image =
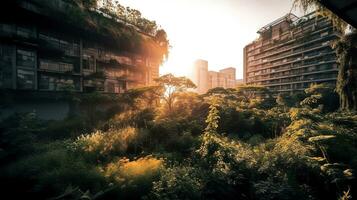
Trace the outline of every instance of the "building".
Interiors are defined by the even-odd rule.
[[[6,12],[1,15],[0,30],[1,41],[0,46],[0,87],[5,89],[44,91],[60,91],[71,88],[79,92],[85,92],[98,91],[108,93],[119,93],[134,87],[153,84],[153,80],[159,76],[160,59],[123,49],[119,46],[110,44],[112,37],[106,33],[99,33],[95,30],[90,31],[86,28],[87,24],[76,22],[71,23],[66,21],[66,16],[62,15],[64,20],[57,18],[55,14],[66,13],[63,9],[76,10],[75,6],[60,0],[52,0],[47,2],[38,0],[17,0],[2,6],[17,15],[11,18],[4,16]],[[113,20],[93,11],[93,15],[107,21],[115,26],[123,26]],[[141,37],[151,39],[149,35],[137,32]]]
[[[208,88],[208,61],[204,60],[196,60],[194,63],[193,81],[196,85],[197,87],[196,89],[197,93],[202,94],[207,92]]]
[[[97,10],[84,10],[70,1],[58,0],[45,1],[41,0],[5,0],[0,9],[0,90],[17,94],[20,98],[26,94],[36,94],[33,96],[57,97],[63,91],[70,90],[79,93],[84,93],[96,91],[102,93],[121,93],[132,88],[154,84],[154,79],[159,76],[159,66],[162,60],[160,45],[155,41],[153,36],[143,32],[133,25],[125,24]],[[21,106],[13,104],[7,109],[11,111],[21,107],[20,111],[39,110],[33,106],[39,106],[38,102],[34,102],[33,105]],[[58,106],[54,100],[45,100]],[[125,35],[124,39],[120,35]]]
[[[229,88],[234,88],[236,85],[236,69],[232,67],[227,68],[223,69],[218,72],[214,71],[208,71],[208,61],[204,60],[197,60],[194,64],[193,82],[196,84],[197,88],[196,87],[196,92],[200,94],[204,94],[205,93],[210,89],[218,87]]]
[[[338,72],[335,53],[330,45],[331,41],[339,37],[339,33],[334,30],[331,22],[325,18],[316,16],[314,12],[299,18],[292,14],[288,14],[265,26],[258,31],[260,35],[258,39],[244,47],[244,84],[250,84],[263,85],[276,92],[291,92],[303,90],[313,83],[325,83],[335,85]]]
[[[228,88],[233,88],[235,87],[236,77],[236,69],[232,67],[228,67],[230,68],[226,68],[219,71],[220,79],[220,83],[219,87]]]
[[[210,89],[218,87],[229,88],[234,88],[236,85],[236,69],[232,67],[231,67],[220,70],[219,72],[211,71],[209,71],[208,86],[209,90]]]

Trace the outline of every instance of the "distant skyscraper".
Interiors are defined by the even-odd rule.
[[[218,72],[214,71],[208,71],[208,62],[204,60],[197,60],[194,64],[193,82],[195,83],[197,87],[196,92],[200,94],[206,93],[208,90],[214,88],[219,87],[228,88],[232,88],[236,87],[236,69],[232,67],[227,68],[223,69]]]
[[[220,82],[221,82],[220,86],[226,88],[233,88],[235,87],[236,79],[236,69],[232,67],[228,67],[230,68],[226,68],[219,71],[220,73]]]
[[[208,61],[204,60],[196,60],[194,64],[193,82],[195,83],[197,87],[196,89],[197,93],[202,94],[208,91]]]
[[[208,74],[209,78],[208,76],[208,87],[211,88],[219,87],[220,83],[219,85],[220,80],[219,82],[220,75],[219,77],[219,72],[213,71],[209,71]]]
[[[213,71],[209,71],[208,86],[209,89],[218,87],[229,88],[234,88],[236,84],[236,69],[232,67],[228,68],[226,68],[221,70],[218,72]]]

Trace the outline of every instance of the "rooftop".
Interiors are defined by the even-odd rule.
[[[279,18],[276,20],[270,23],[259,29],[257,33],[261,34],[262,33],[268,30],[273,26],[285,21],[290,22],[290,23],[295,21],[299,19],[297,16],[291,13],[289,13],[283,16],[284,17]]]

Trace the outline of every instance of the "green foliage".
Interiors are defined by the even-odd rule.
[[[39,199],[48,198],[56,194],[60,194],[69,185],[75,185],[84,190],[98,191],[105,186],[105,180],[96,168],[88,164],[80,157],[72,153],[66,149],[65,144],[57,143],[59,144],[54,143],[49,145],[42,151],[8,165],[1,171],[1,179],[7,183],[4,191],[8,192],[12,191],[11,197],[16,198],[24,198],[22,197]]]
[[[44,124],[42,121],[38,120],[35,113],[28,113],[22,115],[18,114],[11,116],[8,118],[3,120],[0,124],[0,147],[1,151],[0,156],[0,160],[12,160],[23,156],[29,153],[32,153],[35,149],[33,144],[36,143],[39,138],[38,136],[41,134],[44,129]]]
[[[116,130],[110,130],[106,132],[98,131],[88,135],[83,135],[79,137],[75,142],[75,146],[80,150],[93,156],[97,159],[112,157],[119,155],[123,155],[126,151],[131,142],[133,142],[139,133],[137,129],[130,127],[125,128]]]
[[[187,89],[194,88],[196,87],[194,83],[189,79],[185,77],[176,77],[171,74],[167,74],[160,77],[155,80],[165,91],[163,95],[162,94],[162,99],[166,102],[167,108],[169,113],[171,113],[178,93],[186,91]]]
[[[146,199],[169,199],[173,200],[190,199],[194,200],[197,199],[202,199],[202,191],[203,187],[202,182],[199,177],[199,173],[196,168],[188,166],[174,166],[170,167],[163,168],[160,172],[160,180],[153,182],[153,186],[152,190]]]
[[[33,0],[44,8],[43,11],[56,19],[70,24],[90,32],[99,36],[94,39],[101,43],[105,43],[112,48],[117,48],[119,45],[121,51],[127,51],[133,53],[138,53],[149,57],[160,62],[161,62],[168,57],[169,49],[169,42],[166,34],[162,34],[164,31],[158,27],[155,21],[152,21],[142,17],[140,11],[119,5],[119,1],[105,0],[98,4],[98,0],[64,0],[67,4],[58,4],[57,1],[37,0]],[[90,37],[91,33],[86,37]]]
[[[307,97],[299,103],[303,106],[308,106],[312,108],[316,108],[321,105],[323,107],[323,111],[325,112],[329,112],[336,111],[339,107],[338,97],[333,88],[323,84],[312,84],[309,88],[305,89],[305,92]]]
[[[206,120],[207,126],[205,130],[206,133],[209,133],[216,134],[217,132],[218,125],[220,117],[219,116],[219,112],[217,108],[219,104],[219,99],[216,97],[212,97],[212,100],[211,98],[210,103],[209,112]]]
[[[357,165],[357,116],[355,112],[337,111],[331,102],[336,100],[332,90],[323,85],[312,85],[305,94],[292,97],[281,95],[274,99],[265,88],[243,87],[232,89],[216,88],[201,96],[178,88],[172,106],[172,114],[167,114],[167,103],[158,101],[164,94],[162,85],[132,90],[122,95],[112,97],[104,95],[105,101],[120,104],[120,109],[114,110],[109,120],[98,116],[104,123],[92,130],[81,123],[80,118],[69,118],[60,122],[38,120],[34,114],[20,115],[4,120],[1,124],[1,154],[0,177],[4,194],[12,194],[14,198],[95,199],[338,199],[351,199],[354,194]],[[103,98],[92,93],[88,98],[88,104],[96,105]],[[75,138],[80,132],[81,136]]]
[[[103,167],[102,170],[103,174],[111,181],[116,184],[120,187],[119,192],[120,193],[119,197],[127,199],[137,199],[149,193],[152,187],[153,181],[156,180],[160,170],[163,166],[163,160],[153,157],[151,155],[142,157],[132,161],[126,158],[122,158],[116,161],[110,163]]]
[[[356,49],[357,41],[357,31],[355,30],[351,34],[346,35],[332,45],[336,52],[339,65],[339,71],[337,79],[336,90],[340,97],[341,110],[352,110],[357,111],[357,82],[356,58],[357,48]]]
[[[331,20],[335,28],[336,28],[342,32],[344,32],[348,24],[342,19],[321,4],[320,0],[294,0],[293,3],[293,7],[299,7],[305,12],[306,12],[312,9],[316,10],[318,15],[320,15],[326,17]]]

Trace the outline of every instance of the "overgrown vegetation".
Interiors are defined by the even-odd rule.
[[[69,24],[85,32],[84,37],[94,37],[100,43],[105,43],[106,47],[110,47],[118,51],[118,46],[120,46],[120,51],[124,51],[134,53],[138,53],[150,57],[159,62],[163,61],[168,57],[169,49],[169,42],[165,30],[159,28],[155,21],[151,21],[141,16],[140,11],[123,6],[116,1],[110,0],[55,0],[51,1],[43,0],[30,0],[40,5],[41,11],[50,17],[54,18],[63,23]]]
[[[72,121],[50,122],[38,120],[34,114],[24,114],[4,120],[1,124],[1,186],[3,195],[14,198],[57,199],[214,199],[352,199],[356,186],[355,171],[357,167],[357,113],[338,110],[338,99],[333,89],[323,85],[313,85],[302,94],[273,96],[266,88],[252,86],[243,86],[233,89],[216,88],[203,95],[199,95],[186,91],[185,80],[175,82],[180,89],[176,92],[169,108],[163,88],[168,82],[161,79],[165,83],[160,86],[135,89],[114,100],[123,105],[107,120],[92,119],[88,118],[82,120],[100,120],[93,129],[88,128],[81,132],[76,131],[70,135],[72,125],[66,125],[67,129],[55,129]],[[55,123],[63,124],[58,127]]]
[[[0,126],[0,186],[3,198],[14,199],[141,199],[147,200],[156,199],[340,199],[346,200],[356,196],[357,144],[357,114],[353,106],[355,87],[350,91],[351,78],[338,87],[337,92],[325,85],[312,85],[302,93],[273,95],[268,89],[260,86],[241,86],[231,89],[215,88],[202,95],[187,91],[195,85],[185,78],[167,75],[157,80],[160,85],[131,90],[119,96],[105,95],[98,93],[87,94],[80,98],[73,93],[68,94],[73,103],[80,103],[85,111],[82,116],[72,115],[62,121],[46,121],[38,119],[35,113],[17,114],[1,121]],[[341,78],[351,77],[349,61],[352,56],[344,51],[341,62],[348,68],[342,68],[346,74]],[[78,0],[85,10],[97,5],[91,0]],[[101,111],[98,107],[103,103],[112,106],[107,112]],[[346,95],[344,100],[338,100],[338,95]],[[343,109],[339,109],[340,101]]]

